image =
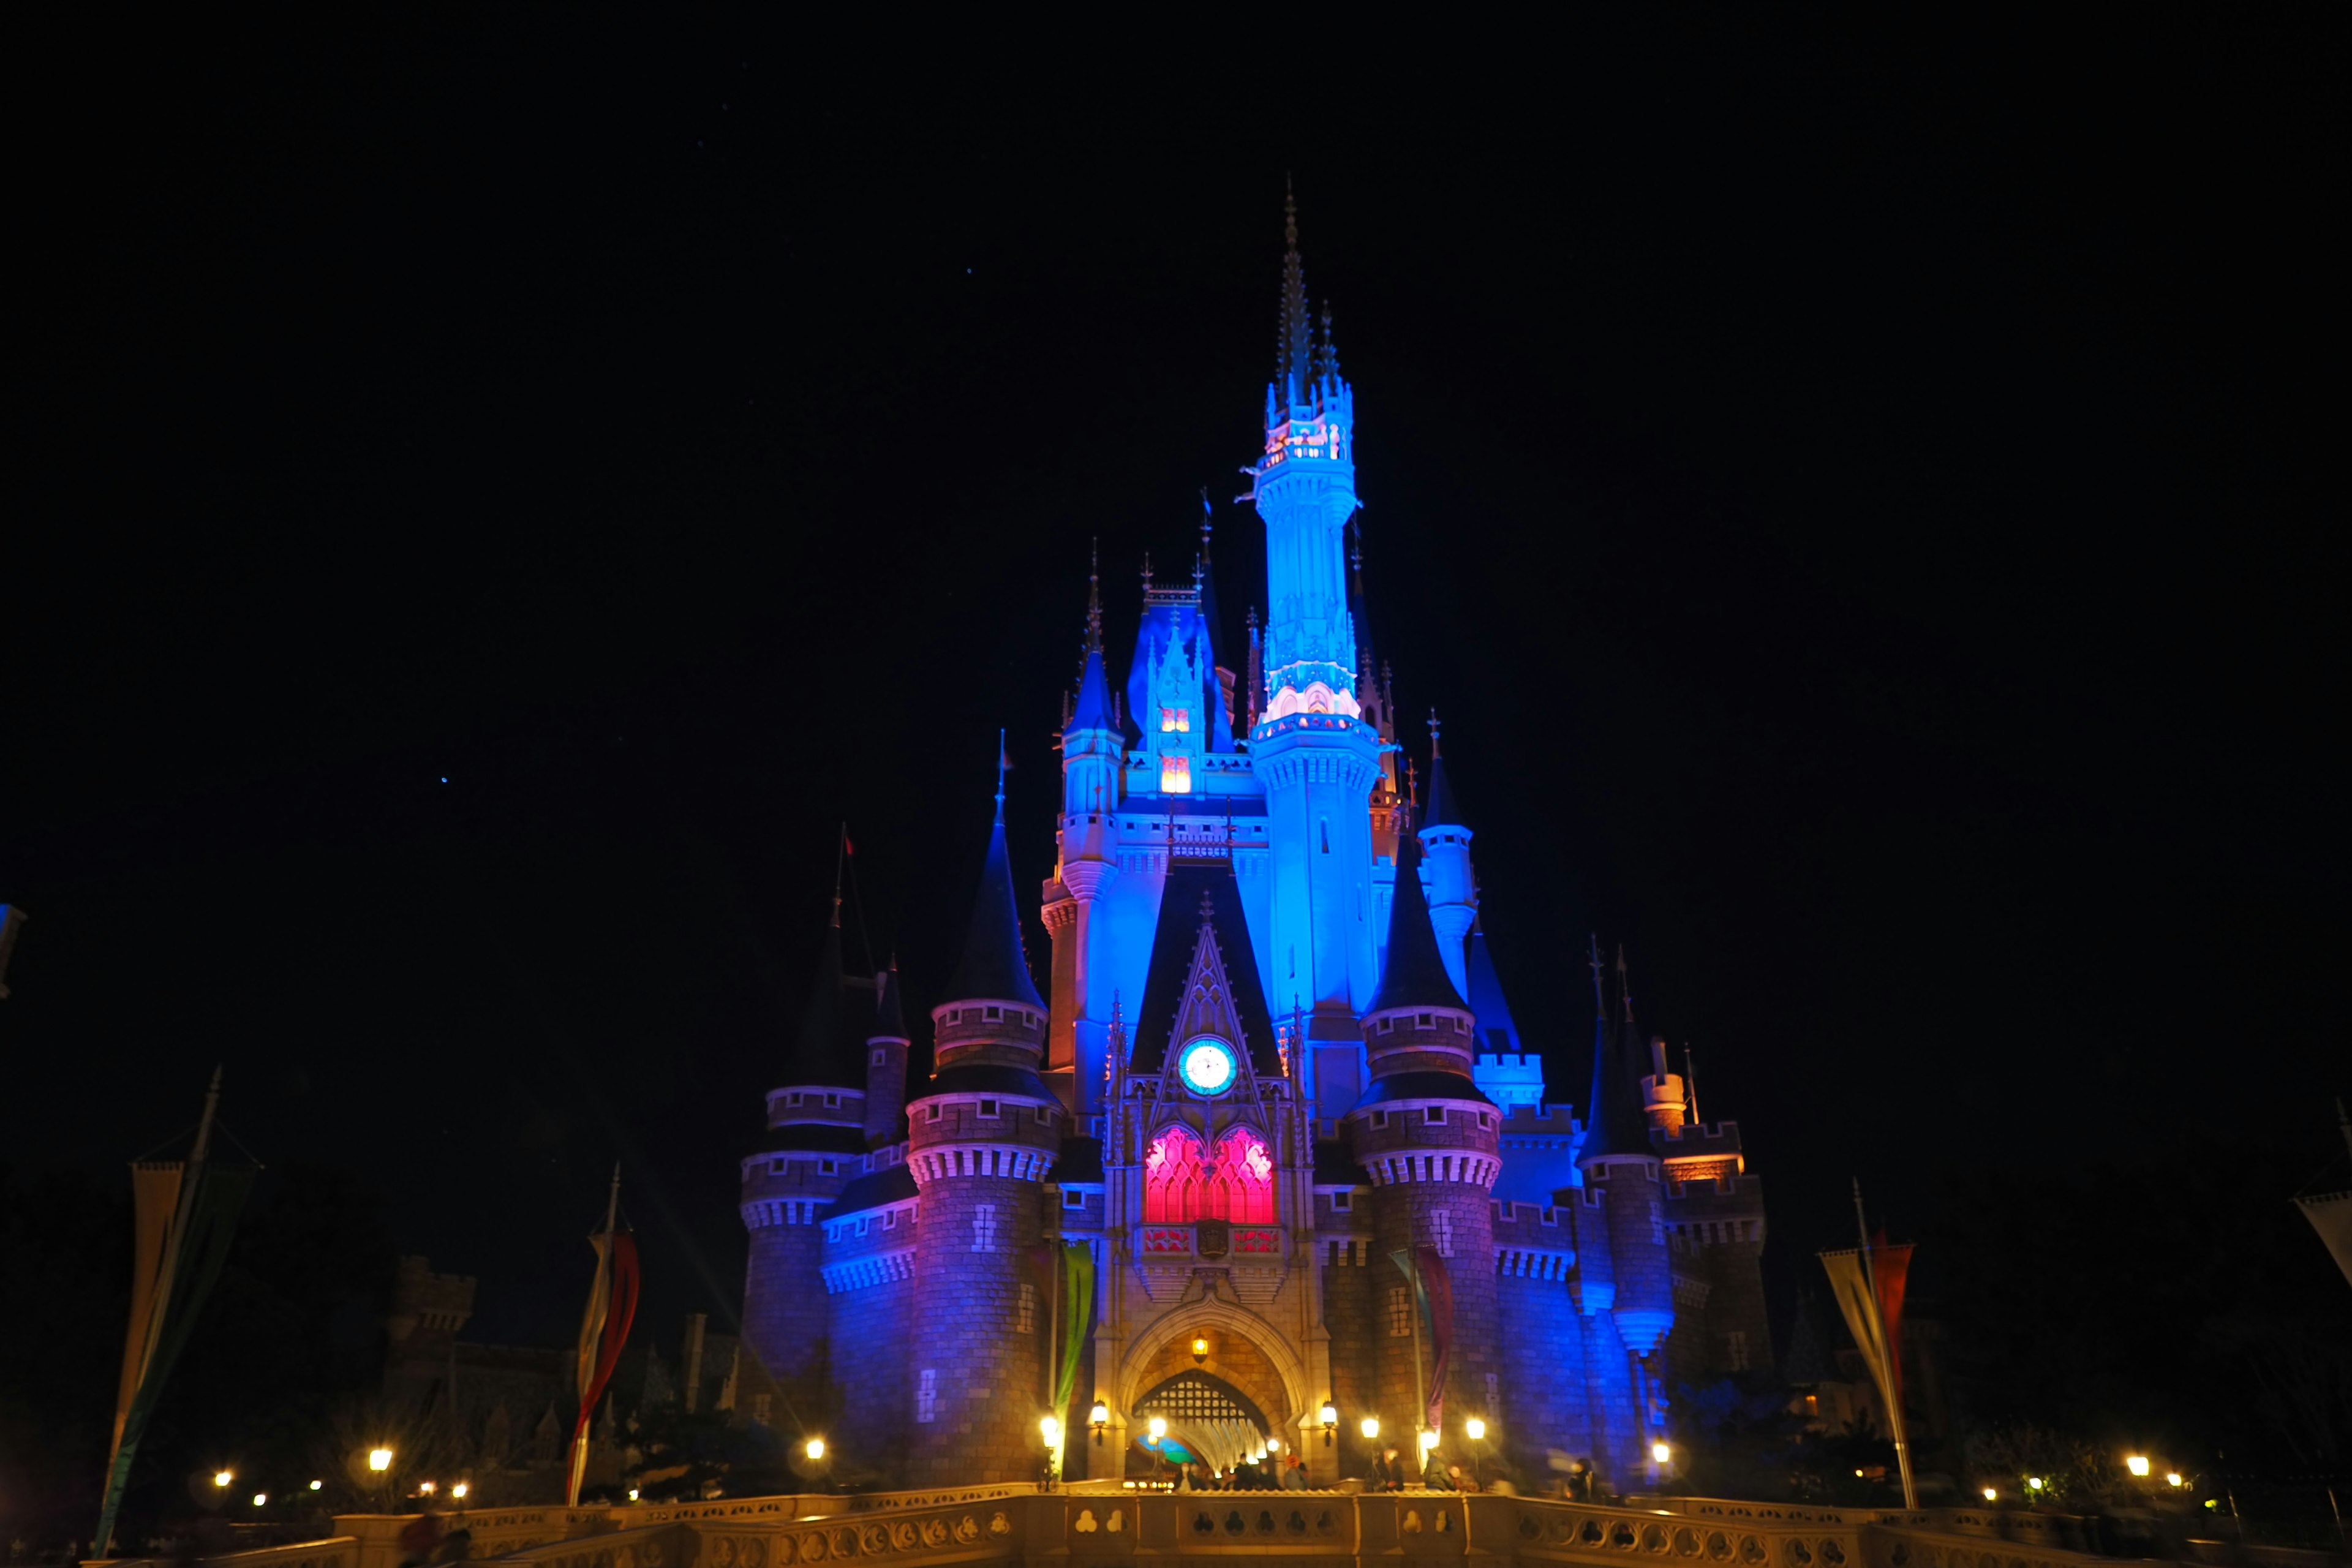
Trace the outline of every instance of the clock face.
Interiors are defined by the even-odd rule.
[[[1236,1076],[1235,1059],[1230,1047],[1221,1039],[1205,1037],[1190,1041],[1181,1048],[1178,1065],[1179,1075],[1190,1089],[1203,1095],[1220,1095],[1232,1085]]]

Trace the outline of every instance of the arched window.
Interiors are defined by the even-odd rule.
[[[1270,1157],[1262,1136],[1246,1128],[1236,1128],[1218,1142],[1213,1163],[1203,1164],[1198,1140],[1181,1130],[1171,1129],[1152,1142],[1145,1156],[1145,1223],[1187,1224],[1204,1217],[1250,1224],[1272,1224],[1276,1218]]]

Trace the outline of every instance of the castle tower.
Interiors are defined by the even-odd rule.
[[[1652,1071],[1641,1080],[1641,1094],[1647,1125],[1655,1131],[1675,1134],[1685,1125],[1686,1115],[1684,1079],[1670,1070],[1665,1039],[1661,1036],[1654,1036],[1649,1042],[1648,1058]]]
[[[1622,994],[1622,1031],[1612,1031],[1601,994],[1597,946],[1593,955],[1596,1004],[1594,1065],[1585,1140],[1578,1152],[1578,1164],[1605,1215],[1609,1272],[1614,1284],[1611,1310],[1587,1320],[1589,1382],[1595,1394],[1595,1444],[1609,1450],[1618,1474],[1629,1475],[1650,1463],[1654,1369],[1647,1363],[1673,1327],[1675,1320],[1671,1251],[1666,1230],[1661,1159],[1653,1147],[1635,1080],[1643,1054],[1633,1020],[1630,988]],[[1621,986],[1626,973],[1620,954]],[[1620,1353],[1611,1354],[1612,1335]]]
[[[1319,1090],[1320,1080],[1349,1081],[1360,1058],[1357,1023],[1379,982],[1373,938],[1371,792],[1380,777],[1381,736],[1362,717],[1355,631],[1348,608],[1345,531],[1355,510],[1351,390],[1341,376],[1328,324],[1318,342],[1309,321],[1293,205],[1288,209],[1277,371],[1267,390],[1264,457],[1244,471],[1255,481],[1249,496],[1266,526],[1268,615],[1262,649],[1265,701],[1251,737],[1251,763],[1265,792],[1272,855],[1270,989],[1278,1001],[1295,994],[1308,1012],[1309,1048],[1304,1053],[1302,1079],[1326,1117],[1346,1110]],[[1343,1058],[1328,1075],[1321,1068],[1332,1055]]]
[[[750,1234],[743,1324],[744,1338],[761,1373],[780,1384],[806,1374],[817,1366],[827,1344],[825,1295],[811,1287],[819,1275],[822,1234],[818,1215],[860,1170],[866,1147],[866,1082],[843,1016],[844,978],[836,899],[834,921],[824,931],[786,1083],[767,1094],[768,1136],[759,1150],[742,1161],[740,1213]]]
[[[904,1113],[910,1041],[904,1021],[901,981],[895,961],[875,976],[876,1011],[866,1041],[867,1054],[865,1131],[867,1150],[883,1149],[902,1141],[907,1131]]]
[[[1412,1302],[1404,1277],[1387,1261],[1397,1251],[1428,1247],[1444,1261],[1451,1284],[1454,1338],[1444,1381],[1445,1446],[1456,1444],[1465,1417],[1494,1415],[1499,1394],[1496,1266],[1489,1193],[1499,1172],[1497,1110],[1471,1079],[1475,1020],[1443,964],[1423,891],[1415,836],[1402,836],[1383,973],[1362,1024],[1372,1084],[1344,1121],[1357,1158],[1370,1178],[1383,1331],[1376,1344],[1378,1404],[1402,1438],[1418,1424],[1412,1340],[1386,1325]],[[1432,1346],[1423,1342],[1423,1378],[1431,1378]]]
[[[1058,836],[1059,861],[1042,911],[1052,943],[1052,1017],[1046,1079],[1073,1112],[1082,1116],[1098,1110],[1105,1076],[1108,1026],[1092,1022],[1091,994],[1097,982],[1089,960],[1102,899],[1117,871],[1117,813],[1127,747],[1111,699],[1101,644],[1101,609],[1097,574],[1090,561],[1087,644],[1075,702],[1062,734],[1063,797]]]
[[[919,1193],[910,1372],[914,1404],[908,1480],[917,1487],[1032,1479],[1043,1451],[1036,1423],[1046,1406],[1040,1352],[1045,1315],[1024,1255],[1042,1235],[1043,1183],[1069,1130],[1068,1113],[1037,1072],[1046,1036],[1046,1009],[1030,977],[1022,946],[1005,841],[1001,773],[995,818],[961,962],[933,1016],[937,1068],[908,1108],[910,1141],[907,1162]]]
[[[1476,920],[1476,889],[1470,851],[1472,831],[1465,826],[1444,766],[1440,742],[1440,727],[1433,710],[1430,717],[1431,761],[1426,805],[1418,835],[1428,868],[1428,900],[1441,955],[1458,994],[1469,998],[1473,992],[1467,973],[1467,938]]]

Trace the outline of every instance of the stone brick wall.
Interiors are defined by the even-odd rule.
[[[1547,1451],[1556,1447],[1576,1456],[1592,1452],[1591,1414],[1584,1396],[1586,1335],[1567,1281],[1504,1278],[1496,1282],[1500,1361],[1500,1412],[1488,1418],[1496,1425],[1499,1449],[1533,1482],[1548,1479]]]
[[[913,1411],[913,1388],[908,1362],[916,1291],[913,1280],[900,1280],[828,1297],[833,1336],[834,1363],[844,1398],[837,1467],[844,1474],[874,1471],[893,1483],[901,1479]]]
[[[1488,1373],[1504,1374],[1497,1345],[1497,1310],[1490,1201],[1482,1184],[1433,1181],[1398,1184],[1377,1188],[1372,1195],[1376,1222],[1373,1273],[1378,1313],[1378,1412],[1407,1458],[1412,1455],[1412,1435],[1417,1424],[1412,1337],[1391,1333],[1385,1306],[1388,1290],[1407,1281],[1389,1258],[1394,1250],[1444,1241],[1454,1303],[1453,1343],[1447,1371],[1441,1447],[1449,1458],[1461,1457],[1463,1419],[1490,1414]],[[1433,1372],[1433,1350],[1424,1336],[1420,1349],[1424,1384]]]
[[[1360,1436],[1360,1424],[1365,1415],[1378,1415],[1378,1337],[1385,1332],[1375,1310],[1376,1287],[1384,1274],[1402,1282],[1391,1265],[1377,1253],[1370,1237],[1353,1248],[1342,1238],[1326,1238],[1320,1245],[1325,1321],[1330,1335],[1331,1395],[1341,1417],[1336,1449],[1341,1476],[1366,1477],[1377,1454]]]
[[[1037,1424],[1045,1402],[1040,1359],[1045,1316],[1041,1302],[1030,1334],[1017,1332],[1021,1286],[1032,1280],[1024,1250],[1041,1237],[1042,1191],[1037,1182],[998,1176],[961,1176],[928,1182],[923,1188],[912,1306],[913,1328],[908,1371],[909,1486],[922,1487],[1034,1480],[1043,1451]]]

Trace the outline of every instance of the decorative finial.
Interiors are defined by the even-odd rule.
[[[1202,510],[1201,531],[1202,545],[1201,555],[1204,561],[1211,558],[1211,540],[1213,522],[1213,510],[1206,487],[1202,486],[1199,491]]]
[[[840,914],[843,899],[843,885],[845,863],[850,842],[846,831],[846,825],[845,819],[840,826],[837,837],[835,886],[833,891],[831,926],[835,930],[840,929]]]
[[[1148,551],[1143,555],[1141,576],[1143,591],[1148,595],[1152,592],[1154,574],[1150,554]]]
[[[1286,172],[1286,239],[1288,248],[1295,251],[1297,244],[1297,215],[1294,188],[1291,175]]]
[[[1258,626],[1258,616],[1255,607],[1253,604],[1248,610],[1246,617],[1246,624],[1252,631],[1255,631]]]
[[[1428,725],[1433,760],[1440,755],[1440,735],[1441,726],[1437,711],[1433,705],[1429,711]]]
[[[1630,1025],[1634,1021],[1633,1005],[1630,989],[1630,976],[1622,942],[1618,944],[1615,966],[1619,976],[1625,1023]]]
[[[1417,811],[1417,764],[1408,757],[1408,801]]]
[[[1606,1012],[1602,986],[1601,962],[1598,950],[1596,932],[1590,935],[1589,962],[1592,975],[1596,1005],[1596,1017],[1605,1019]]]
[[[1195,563],[1192,572],[1195,594],[1199,592],[1205,575],[1204,556],[1196,552]]]
[[[997,776],[995,795],[995,822],[1000,827],[1003,823],[1004,785],[1004,774],[1011,765],[1005,744],[1005,731],[1000,728],[1000,753],[997,765]]]
[[[1098,539],[1090,539],[1089,565],[1089,585],[1087,647],[1088,652],[1099,652],[1101,646],[1101,607],[1098,581]]]
[[[1213,900],[1210,891],[1205,887],[1202,893],[1198,911],[1202,923],[1205,926],[1212,922],[1213,914]]]

